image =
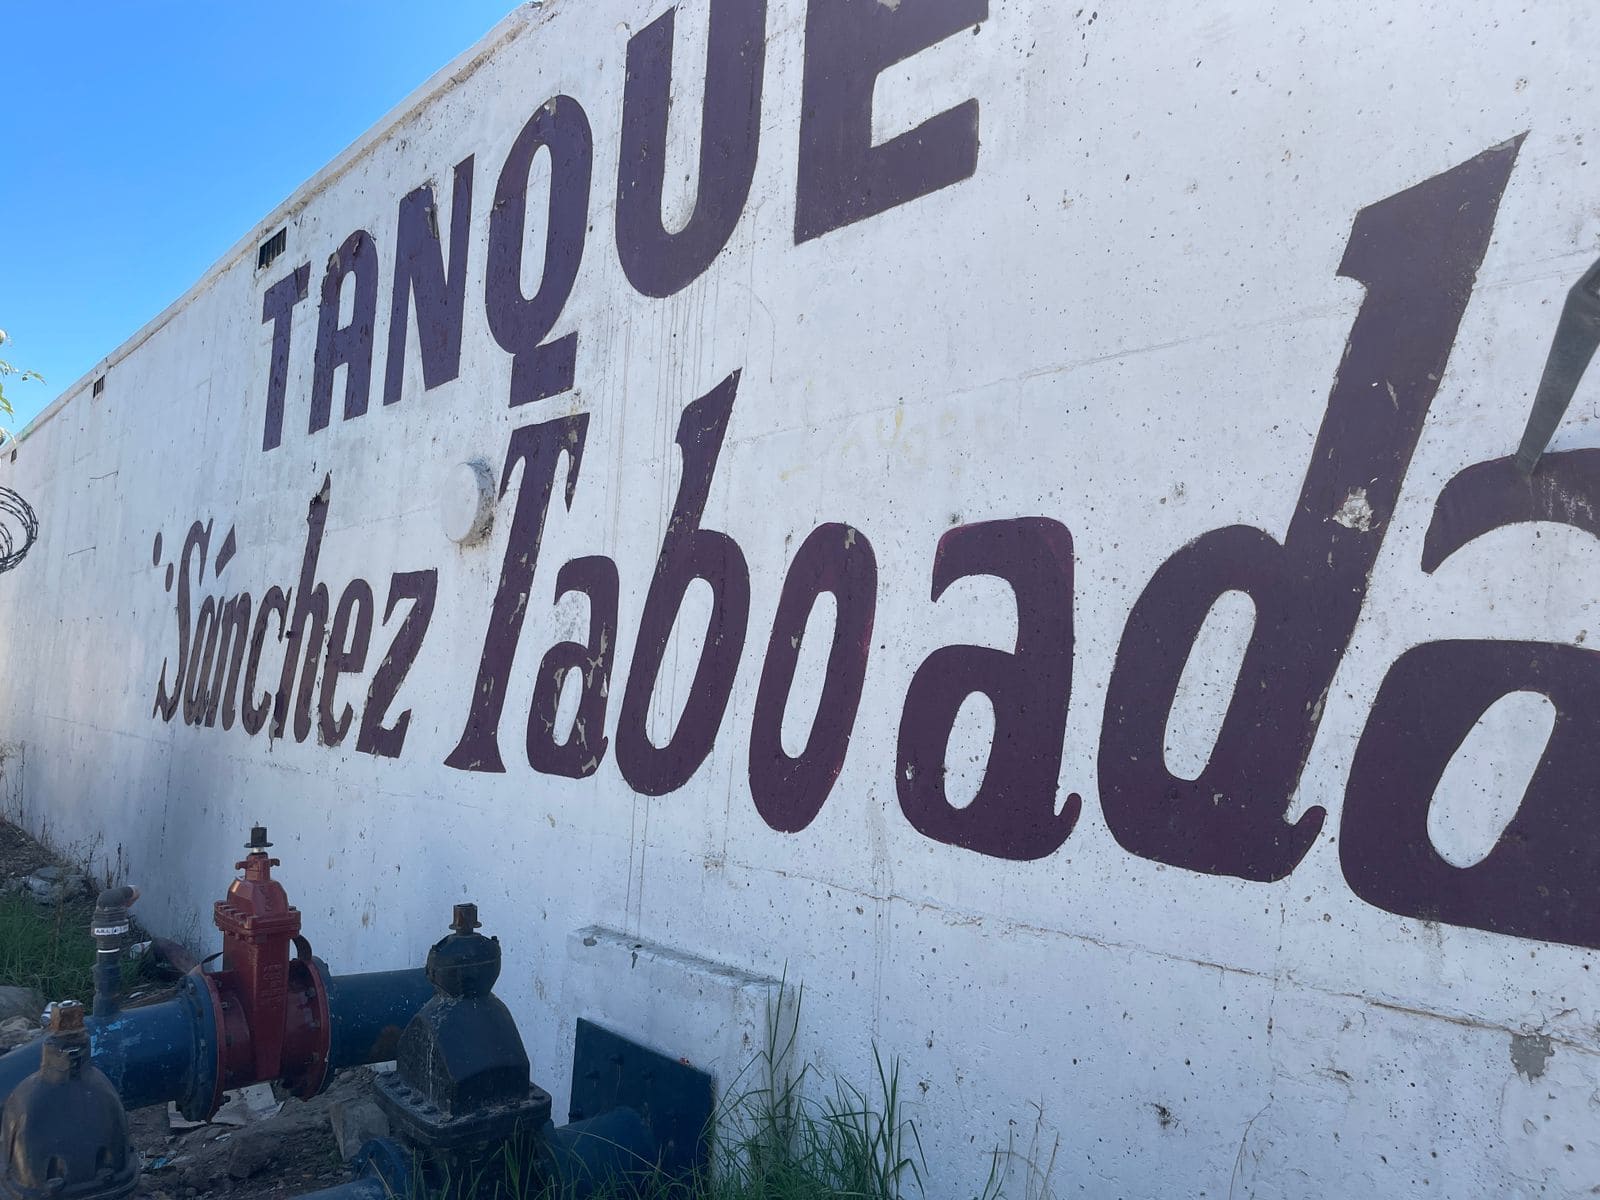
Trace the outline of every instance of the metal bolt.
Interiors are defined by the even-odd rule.
[[[49,1028],[52,1033],[74,1032],[84,1029],[84,1007],[81,1002],[70,1000],[57,1002],[51,1009]]]
[[[457,933],[462,934],[468,933],[481,927],[478,917],[478,910],[476,904],[472,903],[454,904],[451,929]]]
[[[250,840],[245,847],[253,852],[262,853],[273,844],[267,840],[267,829],[259,824],[252,827]]]

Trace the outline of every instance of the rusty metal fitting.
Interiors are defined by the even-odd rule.
[[[453,915],[450,928],[457,933],[467,933],[481,928],[481,923],[478,919],[478,909],[475,903],[461,903],[453,906]]]
[[[52,1033],[71,1033],[83,1031],[85,1014],[83,1003],[73,1000],[59,1001],[51,1007],[48,1029]]]

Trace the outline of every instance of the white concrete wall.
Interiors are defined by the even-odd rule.
[[[1448,480],[1515,451],[1566,293],[1600,252],[1600,28],[1588,3],[1071,5],[995,0],[769,0],[754,180],[730,236],[706,268],[666,298],[640,294],[619,263],[616,214],[627,42],[669,7],[663,0],[559,1],[519,12],[271,216],[189,294],[49,410],[0,474],[39,511],[40,542],[0,584],[0,794],[34,828],[123,868],[152,927],[200,933],[251,821],[268,824],[313,945],[339,970],[418,963],[458,900],[475,899],[509,951],[501,987],[562,1110],[574,1012],[629,1010],[630,971],[568,948],[590,925],[751,975],[804,979],[807,1055],[866,1082],[872,1044],[899,1056],[937,1196],[976,1192],[994,1146],[1060,1137],[1055,1193],[1101,1197],[1580,1196],[1600,1185],[1600,940],[1594,684],[1596,380],[1581,388],[1532,486],[1492,464],[1465,478],[1437,521],[1501,525],[1424,571],[1424,539]],[[624,778],[617,756],[635,645],[681,477],[679,416],[741,371],[701,525],[732,537],[748,566],[749,621],[713,746],[686,782],[658,796]],[[330,479],[317,573],[333,611],[355,578],[375,596],[370,653],[335,689],[355,718],[341,745],[287,723],[281,737],[152,711],[180,656],[178,589],[167,582],[193,522],[212,527],[188,600],[298,588],[308,515]],[[753,804],[750,745],[780,590],[807,535],[832,521],[876,552],[875,620],[842,770],[789,796],[821,811],[802,830],[779,833]],[[557,94],[576,99],[593,134],[582,263],[550,336],[578,334],[572,387],[520,406],[485,301],[496,185],[519,130]],[[427,390],[411,326],[400,403],[382,403],[401,197],[431,180],[447,247],[452,168],[475,157],[458,372]],[[523,747],[538,663],[555,642],[589,636],[583,599],[551,605],[561,564],[588,555],[614,561],[620,597],[596,770],[575,780],[533,770]],[[330,258],[356,229],[373,238],[376,296],[369,411],[345,420],[338,372],[329,427],[308,433],[320,293]],[[879,143],[956,109],[909,148],[895,186],[976,145],[970,175],[797,242],[797,193],[884,197],[885,181],[799,153],[852,143],[824,110],[866,87]],[[964,702],[941,769],[901,744],[938,725],[939,705],[911,679],[941,646],[1012,648],[1028,625],[1026,715],[991,753],[994,705]],[[397,756],[357,750],[365,696],[411,601],[386,613],[394,573],[436,572],[432,618],[386,721],[411,713]],[[665,175],[669,229],[694,210],[709,2],[681,4]],[[569,508],[564,457],[538,552],[509,544],[525,478],[506,461],[514,430],[581,413],[588,425]],[[650,1016],[690,1047],[725,1046],[751,1009],[746,984],[698,989],[673,977]],[[648,737],[665,745],[690,694],[712,604],[694,583],[649,708]],[[480,667],[505,674],[500,773],[446,765],[466,726]],[[304,263],[310,292],[291,312],[281,445],[263,451],[274,331],[262,297]],[[825,677],[832,602],[807,625],[782,745],[800,750]],[[509,482],[484,541],[458,546],[444,531],[470,460]],[[540,154],[529,187],[528,293],[541,279],[549,161]],[[532,586],[507,583],[516,650],[483,651],[502,571],[528,559]],[[950,533],[946,562],[977,573],[930,601],[936,547]],[[960,561],[978,523],[1016,520],[985,560]],[[1448,646],[1404,677],[1402,654],[1440,639],[1495,640],[1499,649]],[[873,47],[904,35],[913,53],[869,84]],[[269,626],[257,692],[276,690],[285,649]],[[286,225],[287,253],[258,273],[255,245]],[[808,55],[822,113],[801,129]],[[1191,657],[1185,632],[1226,588]],[[214,557],[231,528],[238,551],[218,575]],[[555,725],[576,712],[576,672]]]

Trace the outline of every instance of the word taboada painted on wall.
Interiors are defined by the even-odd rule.
[[[1365,289],[1283,540],[1244,524],[1215,529],[1172,552],[1132,606],[1118,646],[1101,723],[1097,791],[1107,824],[1123,849],[1154,861],[1251,881],[1278,881],[1296,868],[1325,824],[1320,806],[1286,819],[1429,408],[1438,390],[1521,143],[1517,138],[1360,210],[1338,272]],[[585,597],[589,635],[548,647],[536,667],[523,751],[531,771],[581,779],[613,763],[634,791],[657,796],[685,787],[730,725],[747,741],[749,797],[772,830],[800,833],[820,812],[846,760],[863,690],[881,585],[872,540],[898,531],[838,520],[811,529],[788,563],[751,713],[728,714],[735,675],[750,642],[751,577],[740,545],[702,522],[730,418],[746,383],[737,372],[683,407],[676,435],[682,470],[637,627],[619,628],[619,567],[603,554],[562,563],[553,598]],[[1338,845],[1345,880],[1363,900],[1396,914],[1600,949],[1600,836],[1585,811],[1600,786],[1600,657],[1578,645],[1457,639],[1414,646],[1391,665],[1373,703],[1347,780]],[[212,516],[151,553],[174,600],[173,640],[154,690],[154,717],[186,723],[401,757],[412,712],[401,699],[406,677],[434,621],[477,623],[482,649],[446,765],[465,772],[507,772],[506,704],[549,507],[583,487],[587,414],[526,422],[511,434],[498,484],[502,498],[520,480],[490,611],[453,611],[425,560],[382,581],[326,579],[319,557],[329,509],[342,498],[331,474],[309,508],[299,577],[236,591],[221,579],[240,549]],[[980,854],[1026,861],[1051,855],[1069,839],[1083,809],[1079,792],[1058,793],[1074,661],[1072,530],[1046,512],[951,527],[937,545],[929,601],[972,575],[1003,579],[1015,599],[1015,646],[944,645],[916,668],[901,704],[893,777],[904,818],[927,838]],[[979,166],[980,99],[971,99],[882,144],[872,143],[872,83],[881,70],[987,17],[984,0],[896,6],[813,0],[808,10],[795,201],[797,244],[968,179]],[[690,220],[669,233],[661,213],[673,12],[630,38],[614,213],[620,266],[638,292],[667,297],[699,277],[726,244],[743,212],[756,160],[763,77],[764,3],[712,3],[698,183]],[[514,409],[574,389],[578,330],[550,340],[576,279],[589,227],[594,133],[580,100],[559,94],[536,108],[501,163],[489,212],[483,313],[495,342],[514,358],[507,402]],[[261,318],[273,331],[263,396],[262,454],[280,448],[303,399],[309,436],[329,427],[341,368],[343,420],[371,416],[379,246],[358,228],[332,254],[321,277],[309,397],[288,396],[292,311],[310,295],[309,263],[267,288]],[[429,185],[400,198],[382,405],[401,403],[405,340],[414,310],[426,390],[459,374],[476,164],[471,156],[456,165],[447,227]],[[1546,696],[1557,718],[1519,808],[1488,855],[1466,867],[1442,858],[1427,833],[1428,806],[1447,767],[1482,715],[1518,691]],[[1465,469],[1442,488],[1425,538],[1424,573],[1485,532],[1519,521],[1561,521],[1600,536],[1600,450],[1549,454],[1530,482],[1504,457]],[[1182,777],[1167,764],[1163,735],[1191,651],[1214,604],[1230,591],[1250,597],[1256,619],[1218,737],[1202,770]],[[679,720],[664,741],[648,737],[645,719],[686,594],[696,580],[710,586],[711,617]],[[780,737],[811,612],[826,593],[835,613],[820,699],[803,749],[791,755]],[[977,795],[958,806],[945,790],[947,748],[960,708],[976,693],[993,705],[993,740]],[[523,272],[530,169],[544,151],[550,170],[541,277],[529,296]],[[622,638],[634,647],[613,719],[612,659]],[[582,684],[573,712],[560,703],[572,672]]]

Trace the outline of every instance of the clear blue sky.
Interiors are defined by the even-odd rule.
[[[0,10],[0,86],[0,325],[12,338],[0,355],[44,375],[46,382],[8,386],[18,428],[178,296],[270,210],[423,82],[517,6],[514,0],[95,0],[10,0]]]

